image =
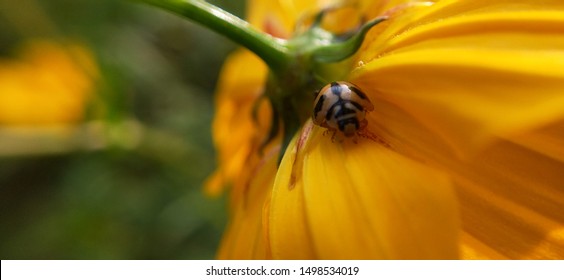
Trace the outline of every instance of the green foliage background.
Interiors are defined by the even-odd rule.
[[[31,38],[70,39],[86,43],[96,55],[104,85],[97,91],[106,109],[103,121],[110,125],[129,119],[136,119],[153,134],[144,138],[142,144],[133,148],[120,145],[111,145],[100,151],[75,151],[54,155],[0,155],[0,258],[5,259],[209,259],[214,257],[226,220],[225,198],[210,199],[202,194],[202,183],[216,165],[210,134],[210,127],[213,114],[213,96],[220,67],[225,58],[236,46],[222,37],[190,22],[154,8],[128,1],[102,0],[0,0],[0,59],[11,57],[22,43]],[[239,16],[244,17],[244,1],[216,0],[211,2]],[[117,137],[128,138],[127,131],[117,126]],[[48,28],[41,24],[44,18],[56,28]]]

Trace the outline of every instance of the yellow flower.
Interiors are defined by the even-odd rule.
[[[9,59],[0,60],[0,124],[7,125],[40,125],[70,123],[74,123],[83,120],[86,104],[91,97],[94,85],[94,79],[97,75],[96,68],[92,55],[83,47],[78,45],[62,45],[48,41],[38,40],[30,42],[22,48],[20,57],[16,59]]]
[[[368,115],[368,130],[383,139],[390,147],[363,137],[357,145],[351,141],[334,142],[324,129],[307,122],[286,150],[281,163],[277,169],[278,139],[261,148],[271,122],[270,104],[260,98],[267,69],[256,57],[242,50],[227,62],[221,77],[213,132],[219,155],[219,167],[206,186],[216,194],[224,185],[231,185],[231,218],[218,254],[218,258],[337,259],[367,259],[476,258],[485,259],[564,258],[564,65],[564,4],[560,1],[545,1],[541,4],[525,1],[444,0],[440,1],[360,1],[355,7],[368,18],[384,14],[390,18],[370,31],[350,70],[347,80],[357,85],[368,95],[376,109]],[[329,1],[279,1],[249,1],[251,23],[277,36],[289,36],[298,21],[333,2]]]

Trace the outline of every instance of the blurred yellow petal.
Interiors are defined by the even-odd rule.
[[[371,19],[382,14],[384,10],[407,2],[418,2],[414,1],[397,0],[393,1],[341,0],[319,0],[315,1],[283,0],[268,1],[250,0],[248,4],[249,9],[247,19],[254,26],[276,37],[283,38],[288,38],[293,34],[300,31],[311,23],[312,18],[323,9],[330,8],[334,8],[324,18],[322,26],[326,29],[337,34],[345,32],[357,27],[363,20]]]
[[[46,41],[31,41],[21,49],[21,58],[0,61],[0,124],[19,125],[42,125],[51,124],[74,123],[82,120],[87,104],[93,93],[95,80],[98,74],[92,54],[85,47],[78,45],[64,45]]]
[[[518,144],[526,148],[558,161],[564,162],[564,121],[559,121],[529,132],[517,136],[507,140]]]
[[[262,162],[245,191],[244,198],[236,201],[231,210],[230,222],[227,226],[217,257],[219,259],[271,259],[267,236],[264,232],[266,226],[263,222],[263,209],[268,201],[272,184],[273,184],[276,172],[277,156],[272,155]]]
[[[266,77],[267,69],[263,62],[253,54],[247,51],[239,51],[229,57],[221,74],[216,99],[217,112],[214,119],[212,130],[214,143],[218,150],[218,161],[219,167],[206,184],[206,191],[213,196],[220,193],[225,185],[232,184],[238,179],[242,182],[246,179],[241,177],[251,173],[247,171],[245,164],[253,157],[254,162],[258,160],[258,155],[252,155],[259,146],[270,124],[270,108],[265,99],[261,103],[259,99],[262,94],[262,85]],[[253,119],[253,110],[256,110],[257,118]]]
[[[276,37],[287,38],[294,32],[302,20],[312,16],[319,12],[322,7],[329,7],[347,1],[335,0],[326,0],[314,1],[308,0],[304,1],[296,0],[275,0],[271,1],[251,0],[247,4],[249,8],[247,19],[254,26]]]
[[[316,127],[301,150],[286,154],[279,169],[273,191],[270,212],[270,236],[273,258],[372,259],[450,259],[458,257],[458,217],[456,200],[450,182],[444,174],[402,156],[368,139],[362,139],[359,144],[333,142],[329,135],[323,135],[323,129]],[[295,161],[303,161],[303,168],[297,176],[296,187],[289,189],[292,167]],[[295,142],[287,149],[295,150]]]

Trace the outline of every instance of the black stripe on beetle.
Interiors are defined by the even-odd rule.
[[[327,112],[325,116],[325,120],[329,121],[333,116],[335,110],[340,110],[341,106],[342,108],[342,103],[338,102],[337,103],[332,105]],[[336,109],[337,108],[339,109]]]
[[[337,122],[340,131],[344,131],[347,124],[354,124],[355,128],[355,130],[358,130],[359,126],[359,122],[358,122],[357,118],[351,117],[352,118],[348,118],[340,120]]]
[[[343,102],[343,106],[341,106],[340,110],[337,111],[334,115],[335,118],[339,118],[346,115],[352,115],[356,114],[357,110],[349,108],[345,105],[348,104],[350,104],[350,102]]]
[[[358,87],[348,82],[340,81],[338,82],[333,82],[323,87],[319,92],[313,110],[313,123],[320,126],[327,128],[331,131],[341,133],[348,137],[353,137],[361,132],[358,131],[366,127],[365,113],[374,109],[374,107],[366,95]]]
[[[355,86],[350,87],[348,88],[362,99],[368,99],[366,95],[359,89]]]
[[[358,103],[354,101],[349,101],[349,104],[351,104],[355,107],[356,107],[357,110],[361,111],[365,110],[362,105],[361,105]]]
[[[321,95],[315,106],[313,114],[314,119],[315,117],[315,116],[319,114],[319,113],[322,109],[323,108],[323,104],[326,98],[324,95]]]

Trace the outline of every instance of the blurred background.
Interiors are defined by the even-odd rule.
[[[210,132],[213,110],[213,95],[222,61],[236,46],[222,37],[193,23],[157,9],[124,0],[0,0],[0,258],[5,259],[209,259],[214,257],[226,220],[226,198],[207,198],[202,192],[202,184],[216,165]],[[217,0],[209,1],[240,17],[244,17],[244,1]]]

